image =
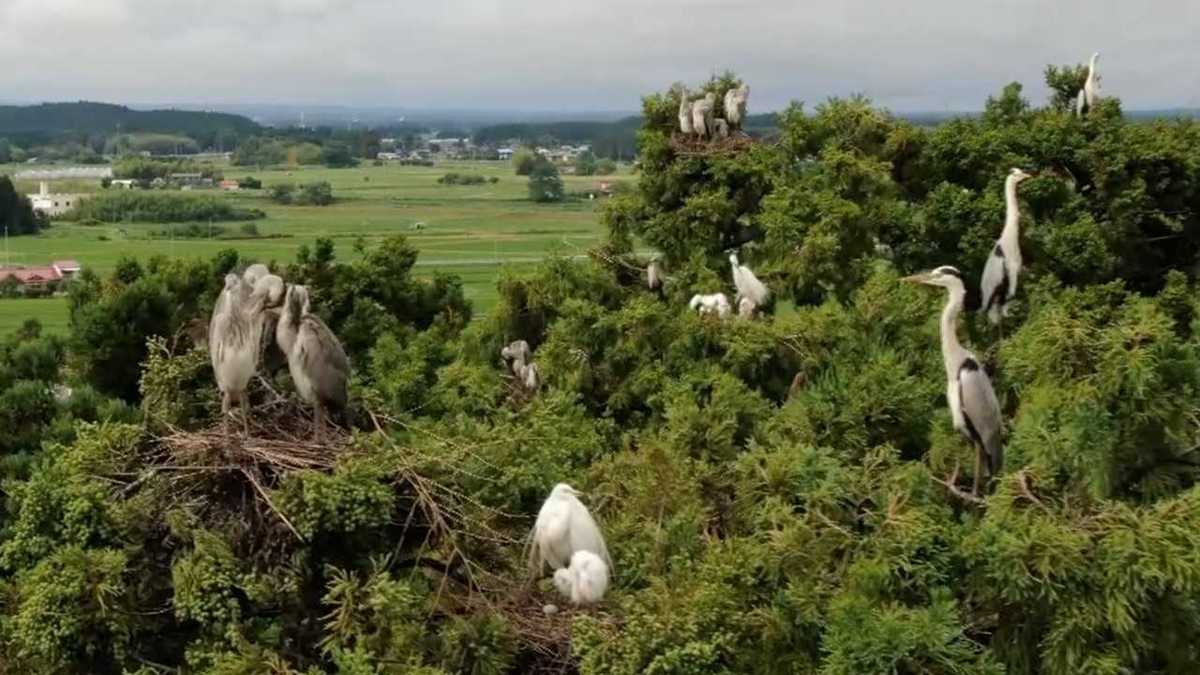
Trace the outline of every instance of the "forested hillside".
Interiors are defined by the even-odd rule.
[[[988,101],[983,116],[921,129],[857,98],[785,111],[776,140],[699,141],[677,133],[678,89],[644,98],[639,189],[612,199],[604,217],[610,236],[583,261],[555,257],[530,274],[504,274],[496,311],[475,321],[456,278],[413,278],[416,251],[398,236],[346,264],[328,240],[273,268],[289,283],[307,285],[315,311],[344,343],[352,372],[348,432],[314,442],[285,365],[267,355],[252,386],[249,434],[222,428],[209,354],[201,344],[224,276],[249,264],[232,251],[211,261],[128,260],[106,279],[87,272],[71,292],[71,337],[60,342],[29,327],[0,345],[6,507],[0,517],[0,665],[9,672],[128,673],[351,673],[820,674],[1191,673],[1200,665],[1200,126],[1190,122],[1130,123],[1110,96],[1079,117],[1071,111],[1085,72],[1074,67],[1047,69],[1053,99],[1034,107],[1014,83]],[[1004,466],[976,497],[970,491],[975,450],[953,426],[938,327],[946,292],[901,283],[902,277],[943,265],[956,265],[973,295],[1005,220],[1004,184],[1013,167],[1033,174],[1018,191],[1024,267],[1010,314],[996,327],[978,313],[963,314],[956,331],[989,370],[1003,420]],[[572,607],[545,577],[530,582],[524,541],[544,498],[559,481],[578,488],[605,536],[613,563],[610,590],[598,606]],[[731,250],[765,282],[776,299],[755,319],[692,312],[692,295],[732,291]],[[500,350],[525,339],[542,380],[531,387],[512,379]],[[644,246],[653,247],[667,279],[658,293],[646,287]],[[739,83],[729,75],[698,87],[719,95]]]
[[[140,132],[173,133],[182,134],[195,139],[212,139],[222,134],[232,140],[253,134],[261,128],[252,121],[242,116],[225,113],[173,110],[135,110],[119,105],[81,101],[72,103],[46,103],[28,106],[0,106],[0,136],[27,143],[41,143],[65,134],[83,135]]]

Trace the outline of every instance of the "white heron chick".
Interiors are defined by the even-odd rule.
[[[567,567],[576,553],[580,551],[589,551],[595,554],[611,568],[611,561],[600,529],[585,505],[577,498],[582,494],[567,484],[559,483],[553,489],[539,511],[531,536],[529,564],[531,574],[536,578],[547,565],[556,570]]]
[[[1099,98],[1099,77],[1096,71],[1096,63],[1101,53],[1097,52],[1090,57],[1087,74],[1084,85],[1077,95],[1075,112],[1078,117],[1093,109]]]
[[[234,274],[226,274],[224,288],[216,303],[210,322],[208,337],[208,346],[215,378],[222,396],[222,416],[227,424],[227,416],[235,403],[239,405],[243,415],[243,432],[248,434],[248,401],[245,395],[249,382],[257,370],[263,326],[261,315],[266,295],[254,296],[247,291],[243,279]]]
[[[661,264],[658,260],[652,260],[648,265],[646,269],[646,277],[647,287],[652,291],[662,291],[664,276]]]
[[[731,265],[732,275],[740,305],[740,300],[746,298],[752,301],[756,308],[765,305],[770,298],[770,290],[757,277],[749,267],[740,264],[736,253],[731,253],[729,258]]]
[[[609,569],[604,559],[589,550],[582,550],[574,553],[568,567],[555,570],[554,583],[559,592],[574,605],[586,605],[596,603],[603,599],[607,589],[609,580]]]
[[[321,439],[328,411],[344,409],[348,396],[349,361],[338,339],[323,321],[311,312],[309,295],[306,286],[294,285],[288,289],[283,309],[276,328],[276,340],[287,358],[288,366],[297,392],[304,401],[313,406],[314,439]]]
[[[693,133],[694,129],[692,114],[692,106],[685,87],[680,93],[680,103],[678,115],[680,131],[685,135],[689,135]]]
[[[724,107],[725,117],[731,129],[740,129],[745,118],[748,97],[750,89],[747,83],[740,86],[729,90],[725,93],[724,100]]]
[[[1017,291],[1018,280],[1023,264],[1019,241],[1019,206],[1017,198],[1017,186],[1032,175],[1018,168],[1012,168],[1005,182],[1006,217],[1002,232],[985,264],[980,285],[983,308],[992,324],[999,324],[1002,318],[1008,315],[1011,308],[1011,302]]]
[[[723,293],[716,293],[714,294],[697,294],[692,297],[689,303],[689,307],[694,310],[698,310],[701,315],[715,313],[718,317],[723,318],[728,317],[731,312],[731,306],[727,296]]]
[[[715,105],[716,97],[715,93],[709,92],[703,98],[692,103],[692,117],[694,132],[701,138],[706,138],[710,136],[713,130],[713,114]]]

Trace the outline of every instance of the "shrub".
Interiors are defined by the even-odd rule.
[[[247,176],[239,180],[239,187],[242,189],[248,189],[257,190],[262,188],[262,181],[256,178],[249,176]]]
[[[536,202],[552,202],[561,201],[565,195],[564,185],[555,166],[549,162],[542,159],[529,175],[529,191],[530,199]]]
[[[476,185],[485,183],[487,179],[484,176],[452,172],[444,175],[438,179],[438,184],[449,185]]]
[[[129,191],[122,190],[101,193],[81,201],[71,214],[72,218],[78,220],[90,219],[103,222],[141,222],[164,223],[246,220],[260,218],[266,216],[260,210],[237,208],[230,202],[218,196],[159,192]]]
[[[330,183],[322,181],[299,185],[299,193],[295,196],[294,203],[300,205],[325,206],[333,203],[334,199],[332,189]]]

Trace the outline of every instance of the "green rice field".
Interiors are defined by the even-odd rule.
[[[495,281],[502,266],[529,267],[551,252],[577,256],[600,241],[599,200],[570,201],[560,204],[537,204],[527,199],[527,178],[514,175],[509,162],[474,162],[443,162],[433,167],[363,165],[349,170],[312,167],[260,170],[232,166],[222,167],[226,178],[236,179],[251,175],[263,181],[264,190],[221,194],[239,206],[262,209],[268,217],[254,221],[260,238],[237,238],[241,222],[217,223],[227,231],[223,238],[171,238],[169,225],[137,223],[82,225],[59,221],[38,236],[9,237],[7,254],[12,264],[41,265],[55,259],[71,258],[102,273],[111,269],[122,255],[143,258],[155,255],[210,257],[221,249],[234,248],[257,261],[292,261],[298,248],[322,236],[334,239],[339,260],[353,259],[355,243],[361,236],[369,246],[388,235],[404,233],[421,252],[417,265],[418,275],[439,270],[459,275],[478,312],[486,313],[496,300]],[[7,333],[30,317],[37,317],[48,330],[64,331],[67,324],[65,299],[55,298],[40,300],[0,300],[0,334]],[[267,188],[276,183],[304,183],[330,181],[337,202],[324,207],[278,205],[267,199]],[[568,192],[593,190],[601,182],[634,180],[627,168],[615,177],[563,177]],[[436,179],[449,172],[496,176],[499,182],[468,186],[441,186]],[[36,192],[36,182],[16,181],[19,191]],[[53,190],[87,189],[89,185],[74,181]],[[0,173],[14,174],[28,166],[0,166]]]

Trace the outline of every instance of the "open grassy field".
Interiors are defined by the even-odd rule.
[[[362,236],[369,245],[388,235],[403,232],[421,252],[417,272],[447,271],[463,278],[467,294],[482,314],[496,302],[495,281],[502,265],[529,266],[552,251],[570,255],[583,252],[602,237],[597,215],[600,201],[577,201],[560,204],[537,204],[527,199],[527,178],[514,175],[509,162],[443,162],[433,167],[375,166],[333,170],[317,166],[257,171],[231,166],[222,168],[228,179],[253,175],[264,183],[264,190],[221,195],[241,206],[262,209],[268,217],[254,222],[260,235],[279,235],[271,238],[245,239],[175,239],[157,234],[171,227],[163,224],[112,224],[85,226],[60,221],[38,236],[9,238],[8,247],[12,264],[40,265],[54,259],[71,258],[104,273],[122,256],[146,257],[157,254],[209,257],[220,250],[231,247],[259,261],[292,261],[299,247],[323,236],[335,239],[339,259],[353,259],[353,243]],[[66,326],[65,302],[58,298],[43,301],[0,300],[0,334],[7,333],[31,315],[54,330]],[[287,206],[271,203],[265,189],[279,182],[303,183],[323,180],[331,183],[337,203],[324,207]],[[469,186],[443,186],[436,180],[449,171],[498,177],[498,183]],[[604,181],[626,181],[634,179],[626,169],[614,177],[563,177],[569,192],[589,189]],[[30,166],[0,166],[0,173],[14,174]],[[18,181],[18,190],[36,192],[37,183]],[[238,232],[241,223],[219,223],[231,234]],[[82,189],[77,181],[70,188]]]

